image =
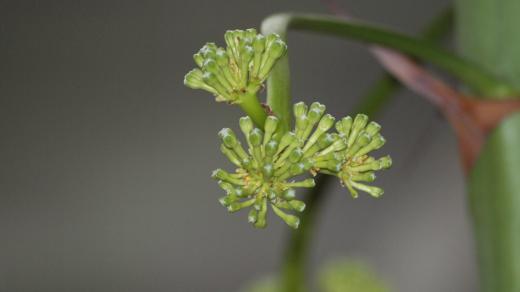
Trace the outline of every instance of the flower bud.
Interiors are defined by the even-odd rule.
[[[229,212],[233,213],[245,208],[249,207],[253,205],[255,201],[255,199],[251,199],[246,201],[240,202],[234,202],[230,204],[229,204],[227,208]]]
[[[378,134],[376,134],[376,135],[372,137],[372,139],[369,144],[365,146],[360,149],[355,153],[354,152],[354,156],[361,156],[367,154],[372,151],[376,150],[380,148],[384,145],[386,141],[382,135]]]
[[[202,67],[204,61],[204,57],[202,53],[200,52],[199,52],[195,54],[194,53],[193,58],[194,60],[197,65],[197,66]]]
[[[241,118],[240,117],[239,124],[241,129],[245,136],[248,137],[250,132],[253,128],[254,127],[252,119],[248,116],[246,116]]]
[[[278,142],[275,140],[270,140],[265,146],[265,152],[266,156],[270,158],[274,156],[276,153],[278,149]]]
[[[254,147],[260,146],[262,143],[263,138],[263,134],[261,130],[257,128],[254,128],[249,134],[249,140]]]
[[[285,223],[291,227],[291,228],[296,229],[299,227],[300,222],[299,218],[293,215],[290,215],[285,213],[274,205],[272,205],[272,208],[276,215],[278,215]]]
[[[299,102],[295,104],[294,103],[293,110],[295,118],[300,118],[306,115],[307,111],[307,105],[303,102]]]
[[[225,146],[229,148],[233,148],[238,142],[236,136],[233,131],[229,128],[223,128],[218,134],[219,136],[222,140]]]
[[[291,163],[296,163],[300,161],[300,160],[303,156],[303,152],[301,148],[295,148],[290,154],[288,158]]]
[[[220,148],[221,152],[234,164],[239,167],[243,166],[242,165],[241,161],[235,153],[234,151],[222,144]]]
[[[262,169],[263,170],[263,174],[266,178],[270,178],[273,175],[274,171],[274,166],[270,163],[268,163],[264,165]]]
[[[336,123],[336,129],[343,137],[348,138],[352,125],[352,119],[350,116],[346,116],[348,117],[345,117]]]
[[[282,196],[282,198],[289,201],[294,199],[296,195],[295,194],[295,190],[291,188],[290,188],[283,191]]]
[[[363,114],[357,114],[353,122],[351,132],[348,137],[347,144],[350,147],[356,141],[357,137],[357,136],[360,132],[366,125],[368,121],[368,116],[367,116]]]
[[[310,178],[302,181],[289,183],[288,182],[287,186],[294,187],[299,187],[310,188],[315,186],[315,182],[314,179]]]
[[[252,224],[253,224],[257,221],[258,217],[258,211],[255,209],[253,208],[249,211],[248,216],[248,222]]]
[[[287,203],[292,207],[292,209],[298,212],[302,212],[304,211],[306,206],[304,202],[302,201],[296,200],[292,200]]]
[[[383,189],[379,188],[380,187],[370,186],[366,185],[352,181],[351,183],[353,187],[354,187],[371,195],[372,196],[377,198],[383,195],[384,192]]]
[[[365,131],[368,135],[373,136],[378,133],[381,129],[381,127],[377,122],[373,121],[372,121],[366,126]]]
[[[385,169],[389,168],[392,164],[392,160],[390,156],[385,156],[381,158],[378,161],[381,168],[381,169]]]
[[[271,115],[267,117],[265,122],[264,129],[265,132],[263,144],[265,145],[271,138],[273,134],[276,130],[279,122],[279,119],[276,117]]]

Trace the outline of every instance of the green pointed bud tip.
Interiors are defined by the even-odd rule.
[[[271,156],[273,156],[276,152],[278,149],[278,142],[275,140],[271,140],[266,144],[265,149],[265,151],[266,155]]]
[[[204,84],[202,71],[198,69],[193,69],[186,74],[184,78],[184,85],[190,88],[194,89],[198,89],[202,88]]]
[[[318,141],[318,145],[320,148],[324,148],[330,146],[335,140],[334,135],[330,134],[331,133],[327,133],[324,135],[320,136],[319,140]]]
[[[254,28],[249,28],[245,30],[247,36],[249,37],[253,37],[257,35],[257,30]]]
[[[253,146],[257,146],[261,145],[263,136],[263,134],[261,130],[257,128],[254,128],[249,134],[249,139],[251,143]]]
[[[307,105],[303,102],[299,102],[295,104],[294,105],[293,107],[294,115],[296,118],[300,118],[306,115],[307,109]]]
[[[347,135],[350,130],[352,123],[353,122],[351,117],[349,116],[342,118],[341,120],[336,123],[336,130],[340,133],[344,135]]]
[[[224,196],[226,197],[222,197],[218,199],[219,202],[222,206],[227,207],[233,202],[229,196]]]
[[[280,35],[276,33],[271,33],[267,35],[267,40],[270,42],[274,41],[278,39],[281,39]]]
[[[235,189],[234,188],[230,183],[220,180],[216,183],[218,183],[219,187],[223,189],[228,195],[231,194],[235,193]]]
[[[286,51],[287,49],[287,45],[282,40],[278,39],[278,40],[273,41],[268,48],[268,53],[271,58],[276,59],[280,58]]]
[[[242,166],[247,169],[249,169],[252,165],[252,161],[250,159],[246,158],[245,157],[242,161]]]
[[[368,116],[364,114],[357,114],[354,120],[353,125],[354,127],[359,128],[364,128],[366,125],[368,121]]]
[[[287,216],[284,220],[288,226],[289,224],[289,226],[294,229],[298,229],[299,228],[300,220],[299,218],[293,215],[287,215]]]
[[[265,218],[258,218],[256,223],[255,221],[254,227],[259,229],[263,229],[267,226],[267,222],[266,222]]]
[[[248,222],[252,224],[256,222],[258,218],[258,213],[253,207],[253,210],[252,208],[248,214]]]
[[[358,137],[355,142],[355,144],[362,146],[366,145],[371,141],[371,137],[366,132],[362,132]]]
[[[297,217],[293,215],[287,214],[275,206],[273,205],[272,207],[274,212],[289,226],[294,229],[296,229],[298,228],[300,223],[300,219]]]
[[[290,153],[289,157],[289,161],[292,163],[296,163],[302,158],[304,153],[300,147],[296,148]]]
[[[248,135],[253,128],[253,123],[252,119],[248,116],[246,116],[240,118],[239,123],[241,129],[244,133],[244,134]]]
[[[247,197],[248,195],[248,193],[241,187],[236,187],[234,190],[236,195],[239,197]]]
[[[381,129],[381,125],[380,125],[376,122],[375,121],[371,121],[367,126],[365,129],[365,133],[366,132],[371,136],[373,136],[378,133]]]
[[[213,179],[217,179],[222,177],[224,175],[225,171],[219,168],[220,169],[216,169],[212,172],[211,176]]]
[[[369,192],[368,193],[374,197],[377,198],[381,197],[384,193],[384,190],[380,188],[376,187],[371,187]]]
[[[194,53],[193,58],[194,60],[197,65],[197,66],[202,67],[202,66],[204,62],[204,56],[199,52],[195,54]]]
[[[265,132],[268,132],[273,133],[275,130],[276,132],[277,125],[278,127],[279,120],[276,116],[270,115],[266,118],[264,126]]]
[[[373,145],[374,150],[381,148],[386,142],[386,140],[382,135],[378,134],[375,136],[373,136],[372,141],[369,143]]]
[[[226,147],[230,148],[234,147],[237,143],[237,139],[234,133],[231,129],[227,128],[223,128],[218,134],[219,136],[222,140]]]
[[[229,204],[227,207],[228,212],[232,212],[230,213],[236,212],[242,209],[243,207],[240,203],[236,202],[232,202],[234,203]]]
[[[240,53],[241,53],[243,60],[248,61],[251,59],[254,54],[254,50],[252,46],[248,45],[247,45],[243,47]]]
[[[259,34],[255,36],[255,37],[253,40],[253,47],[255,51],[255,53],[259,54],[263,52],[265,48],[265,43],[266,39],[263,35]]]
[[[265,164],[262,168],[262,171],[264,175],[268,177],[272,176],[272,175],[274,171],[274,166],[270,163]]]
[[[212,73],[217,74],[218,70],[219,70],[217,62],[212,58],[207,58],[203,63],[203,69]]]
[[[314,179],[310,178],[308,179],[306,179],[300,182],[299,184],[301,187],[310,188],[314,187],[315,186],[315,182]]]
[[[216,43],[207,43],[200,49],[199,53],[205,58],[211,57],[216,54],[217,46],[214,44]]]
[[[335,119],[332,115],[328,114],[325,114],[321,119],[318,125],[318,129],[319,127],[322,131],[326,131],[328,130],[334,125]]]
[[[292,200],[290,201],[289,202],[290,206],[296,211],[299,212],[303,212],[305,210],[306,206],[304,202],[302,201],[296,200]]]
[[[289,201],[294,199],[296,197],[296,193],[294,189],[290,188],[286,190],[282,193],[282,198]]]
[[[325,106],[322,106],[320,103],[316,102],[315,102],[311,104],[311,105],[308,112],[308,117],[312,122],[316,122],[320,119],[324,112],[325,108]]]
[[[218,80],[215,74],[211,72],[207,71],[205,71],[202,76],[202,80],[207,83],[210,84],[215,84],[213,83],[218,82]]]
[[[388,168],[392,166],[392,160],[390,156],[386,156],[379,159],[379,163],[381,168],[384,169]]]

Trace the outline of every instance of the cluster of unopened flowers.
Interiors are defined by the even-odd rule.
[[[239,122],[241,132],[245,137],[244,145],[230,128],[223,129],[218,133],[222,141],[221,151],[236,168],[234,172],[229,172],[222,169],[215,170],[212,175],[226,194],[218,201],[232,213],[249,207],[248,222],[261,229],[267,225],[266,219],[269,206],[286,223],[293,228],[298,228],[300,221],[293,213],[305,211],[305,203],[296,198],[295,188],[312,188],[316,184],[312,177],[319,173],[337,176],[354,198],[358,196],[358,190],[379,198],[384,192],[381,188],[366,184],[375,181],[375,172],[390,167],[392,162],[388,155],[377,159],[369,154],[385,145],[385,140],[380,133],[381,126],[368,118],[365,114],[359,114],[352,118],[348,116],[337,121],[332,115],[325,113],[325,106],[315,101],[309,106],[300,101],[293,106],[295,125],[293,130],[285,132],[281,130],[280,121],[275,115],[268,115],[262,128],[255,127],[250,117],[242,117]],[[264,37],[252,29],[244,31],[228,31],[225,35],[227,49],[220,48],[211,42],[207,44],[193,57],[200,68],[190,71],[185,78],[185,84],[192,88],[204,89],[214,94],[217,100],[238,103],[244,94],[255,94],[261,87],[276,62],[286,52],[286,45],[276,33]],[[305,174],[311,178],[304,178]]]

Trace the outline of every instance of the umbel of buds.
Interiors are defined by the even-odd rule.
[[[225,32],[226,49],[219,47],[213,43],[208,43],[201,48],[199,52],[194,55],[195,62],[199,68],[193,69],[185,76],[184,84],[190,88],[206,90],[214,95],[217,101],[223,101],[231,103],[240,103],[243,97],[249,95],[256,95],[278,59],[284,55],[287,49],[286,45],[276,33],[265,36],[258,34],[254,28],[245,30],[233,30]]]
[[[219,200],[231,213],[246,208],[250,208],[248,219],[255,227],[262,228],[266,226],[266,216],[269,208],[292,228],[298,228],[300,218],[288,212],[302,212],[306,205],[296,198],[295,188],[301,187],[308,188],[314,187],[314,178],[295,180],[295,178],[308,174],[314,175],[320,172],[337,176],[343,185],[349,189],[353,197],[358,197],[358,189],[377,197],[382,196],[382,189],[364,184],[375,180],[375,171],[390,167],[391,161],[389,157],[379,159],[369,156],[370,152],[379,148],[386,142],[379,132],[381,127],[375,122],[368,123],[367,115],[357,115],[353,121],[349,116],[336,122],[334,117],[325,113],[325,106],[316,102],[308,106],[301,102],[294,105],[295,126],[293,131],[285,132],[277,131],[279,120],[274,116],[270,116],[266,119],[263,129],[255,128],[249,117],[240,118],[240,128],[244,135],[247,151],[231,129],[227,128],[220,131],[219,135],[222,140],[221,151],[237,168],[233,173],[218,169],[213,172],[213,177],[218,180],[219,185],[227,194]],[[334,124],[337,132],[333,132]]]

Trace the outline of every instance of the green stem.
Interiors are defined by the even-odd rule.
[[[434,45],[431,41],[415,38],[364,23],[330,16],[307,14],[291,14],[276,14],[264,20],[263,27],[264,32],[286,32],[289,28],[298,30],[302,30],[328,34],[378,45],[390,48],[431,63],[455,76],[480,94],[489,96],[508,97],[516,94],[517,90],[509,84],[497,78],[474,63],[462,58]]]
[[[267,116],[265,110],[259,102],[257,96],[254,94],[245,93],[247,94],[242,95],[240,99],[241,101],[239,104],[242,109],[253,121],[257,126],[263,129],[264,123]]]
[[[273,112],[281,119],[284,131],[289,130],[291,123],[291,107],[290,78],[288,52],[283,57],[279,59],[273,68],[267,81],[267,103]],[[277,23],[276,19],[272,21],[264,21],[262,24],[262,33],[266,35],[273,33],[279,34],[282,39],[286,41],[287,27],[284,23]]]
[[[325,196],[323,196],[327,187],[330,186],[329,182],[333,181],[334,177],[327,175],[321,175],[316,178],[316,185],[305,197],[306,208],[301,217],[301,223],[299,229],[293,231],[289,239],[288,245],[289,247],[286,251],[284,258],[284,264],[282,274],[281,291],[288,292],[299,292],[306,291],[306,283],[304,279],[306,263],[306,256],[311,237],[313,228],[315,224],[317,215]]]

